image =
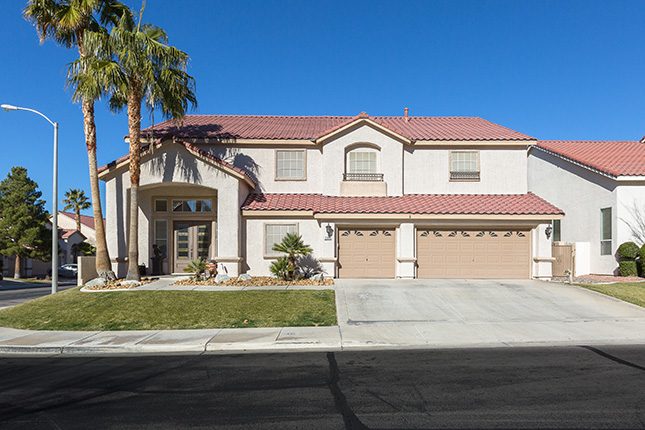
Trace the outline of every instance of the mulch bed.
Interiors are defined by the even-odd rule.
[[[240,280],[237,278],[232,278],[226,281],[220,283],[216,283],[214,278],[198,281],[189,278],[180,280],[174,283],[174,285],[180,285],[193,286],[197,285],[206,286],[220,286],[257,287],[268,286],[266,287],[283,286],[331,286],[335,284],[332,278],[324,278],[324,280],[320,281],[309,279],[304,279],[292,281],[285,281],[277,278],[265,276],[259,276],[257,277],[253,277],[249,280]]]
[[[97,285],[98,286],[85,287],[86,290],[91,290],[95,291],[96,290],[100,291],[105,290],[110,290],[133,289],[139,287],[139,286],[147,284],[159,278],[142,278],[138,285],[134,285],[122,284],[125,279],[116,279],[118,280],[108,282],[106,285],[101,286]]]

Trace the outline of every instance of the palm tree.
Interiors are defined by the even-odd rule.
[[[306,256],[312,253],[312,248],[308,245],[304,243],[301,236],[295,233],[287,233],[282,240],[282,241],[273,245],[272,250],[286,254],[285,258],[287,263],[285,273],[288,280],[292,280],[295,278],[297,267],[297,259],[301,256]]]
[[[25,18],[34,24],[42,43],[49,38],[66,47],[77,47],[80,59],[85,59],[90,55],[85,47],[85,35],[87,31],[106,32],[105,26],[113,25],[121,16],[132,15],[126,6],[115,0],[29,0],[24,11]],[[101,97],[101,86],[87,83],[83,88],[75,88],[74,97],[75,101],[80,101],[83,117],[86,149],[87,149],[91,196],[96,234],[96,270],[98,275],[106,279],[114,279],[107,247],[98,179],[96,152],[96,128],[94,114],[94,102]]]
[[[186,53],[168,44],[167,34],[161,28],[141,23],[142,9],[137,23],[129,16],[124,15],[112,29],[109,36],[98,31],[86,34],[86,43],[95,55],[88,58],[87,64],[79,66],[87,69],[93,80],[102,80],[106,88],[111,94],[110,106],[114,110],[121,110],[126,106],[128,117],[130,197],[128,243],[128,267],[126,280],[139,280],[138,259],[138,193],[140,177],[141,142],[141,109],[144,102],[151,111],[158,107],[165,118],[182,118],[189,106],[196,106],[195,88],[194,79],[185,71],[189,57]]]
[[[65,205],[63,210],[69,211],[73,211],[75,215],[76,226],[76,230],[81,231],[81,211],[90,208],[91,204],[89,200],[86,196],[84,191],[79,189],[70,189],[65,193],[65,197],[63,201]]]

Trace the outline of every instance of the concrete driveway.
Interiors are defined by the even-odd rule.
[[[527,280],[337,280],[337,308],[343,341],[356,346],[377,344],[408,346],[433,344],[439,346],[512,345],[645,343],[645,309],[578,287],[561,284]]]

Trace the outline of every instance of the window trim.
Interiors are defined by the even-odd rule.
[[[613,249],[613,212],[612,207],[606,207],[600,209],[600,256],[611,256]],[[608,211],[609,217],[609,239],[604,239],[604,235],[605,231],[604,226],[604,217],[605,211]],[[603,253],[603,244],[608,243],[610,244],[609,253]]]
[[[265,259],[277,259],[282,255],[281,253],[271,254],[267,254],[267,231],[270,226],[295,226],[295,233],[299,235],[299,223],[295,222],[268,222],[263,224],[263,241],[262,245],[263,257]]]
[[[450,150],[449,155],[449,167],[448,171],[449,175],[449,182],[481,182],[481,171],[480,150]],[[453,173],[463,173],[452,170],[453,160],[453,154],[458,153],[474,153],[476,158],[477,176],[476,178],[453,178]]]
[[[307,181],[307,149],[275,149],[274,152],[274,181]],[[278,152],[299,152],[303,153],[303,176],[300,178],[288,178],[280,177],[278,173],[279,172],[278,165]]]

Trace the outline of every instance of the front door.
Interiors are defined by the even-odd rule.
[[[173,227],[174,233],[174,272],[183,272],[184,268],[193,260],[200,258],[209,259],[211,240],[211,221],[181,221],[175,222]]]

